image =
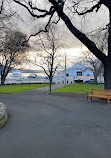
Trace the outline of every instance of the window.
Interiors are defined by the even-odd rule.
[[[87,76],[90,76],[90,74],[87,74]]]
[[[82,76],[82,72],[78,71],[80,72],[77,72],[77,76]]]

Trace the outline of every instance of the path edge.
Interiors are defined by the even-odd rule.
[[[7,113],[6,105],[1,102],[0,103],[0,128],[2,128],[5,124],[6,123],[8,118]]]

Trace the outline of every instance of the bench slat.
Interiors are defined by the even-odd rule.
[[[103,90],[95,89],[91,89],[90,95],[89,93],[86,94],[88,95],[86,96],[88,101],[88,96],[89,98],[90,96],[92,101],[92,97],[100,98],[102,98],[107,99],[108,105],[109,103],[109,99],[111,99],[111,90]]]
[[[111,96],[98,95],[89,95],[87,96],[92,97],[101,98],[108,99],[108,96],[110,100],[111,98]]]

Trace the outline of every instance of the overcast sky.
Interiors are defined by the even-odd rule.
[[[14,12],[16,12],[15,16],[11,19],[11,22],[14,23],[14,27],[15,29],[19,29],[23,32],[27,34],[29,37],[29,35],[34,33],[45,26],[47,19],[34,19],[24,8],[13,2],[11,1],[13,0],[7,0],[10,2],[11,10]],[[88,32],[95,30],[101,27],[105,27],[108,23],[109,19],[108,20],[109,14],[107,8],[106,9],[103,5],[99,10],[98,12],[93,11],[95,12],[88,14],[83,20],[82,17],[76,15],[72,16],[72,14],[67,8],[66,11],[67,13],[70,17],[75,26],[80,30],[85,33]],[[57,33],[63,35],[62,39],[61,39],[63,44],[63,48],[65,48],[65,52],[69,55],[67,56],[79,56],[81,52],[81,48],[84,49],[84,47],[79,40],[76,39],[70,32],[62,21],[61,20],[57,26]],[[43,0],[37,0],[36,3],[38,3],[40,8],[49,8],[49,3],[46,3],[44,6]],[[70,4],[71,0],[67,0],[67,3],[70,7]],[[32,40],[33,42],[34,38],[33,38],[29,40],[31,41]],[[7,9],[8,11],[8,5],[6,4]],[[86,4],[89,5],[89,4],[90,3]],[[44,0],[46,1],[48,0]],[[63,50],[64,52],[64,49]]]

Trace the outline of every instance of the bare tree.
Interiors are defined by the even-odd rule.
[[[47,6],[49,7],[43,7],[47,9],[42,9],[39,7],[39,3],[31,0],[30,1],[26,0],[24,2],[21,0],[12,0],[23,7],[35,18],[44,18],[48,19],[45,29],[41,30],[40,30],[29,37],[34,36],[41,32],[46,32],[49,25],[50,26],[53,22],[53,18],[56,13],[58,17],[58,21],[54,21],[56,24],[59,20],[60,19],[62,19],[67,27],[74,36],[78,39],[95,55],[104,65],[104,77],[105,83],[104,85],[105,89],[111,89],[111,46],[111,1],[109,0],[90,0],[92,1],[86,0],[71,0],[70,2],[67,0],[48,0],[47,2]],[[67,15],[67,10],[68,10],[74,14],[78,14],[79,16],[83,16],[87,14],[91,13],[95,11],[98,12],[101,7],[101,6],[105,6],[108,9],[109,13],[109,17],[108,15],[109,21],[108,25],[107,23],[105,30],[106,28],[108,31],[108,37],[107,41],[108,47],[107,55],[106,55],[96,46],[95,42],[79,29],[76,26],[74,22],[73,24],[72,17],[71,19],[68,13]],[[45,6],[45,1],[44,4]],[[49,6],[48,4],[49,1]]]
[[[99,83],[97,81],[97,77],[99,76],[100,72],[103,72],[101,70],[105,69],[104,68],[104,67],[101,61],[92,54],[91,52],[87,51],[86,52],[82,52],[83,55],[81,59],[81,63],[82,63],[86,66],[85,70],[88,69],[92,71],[94,75],[94,84],[95,84]]]
[[[58,53],[58,49],[59,49],[61,45],[60,44],[60,40],[59,38],[55,36],[54,28],[50,28],[48,33],[39,35],[39,39],[37,41],[37,45],[39,45],[39,49],[40,51],[36,54],[34,62],[32,60],[31,62],[35,64],[37,66],[43,69],[49,80],[50,85],[49,86],[49,93],[51,93],[52,89],[51,87],[53,79],[54,76],[57,69],[60,65],[61,60],[61,56],[59,52]]]
[[[5,85],[4,84],[5,79],[9,72],[11,68],[15,66],[15,64],[20,64],[23,58],[23,54],[27,49],[29,46],[27,42],[24,43],[25,40],[26,42],[26,35],[18,31],[11,31],[13,32],[9,32],[5,35],[4,40],[2,44],[2,46],[0,50],[0,58],[1,74],[1,85]]]

